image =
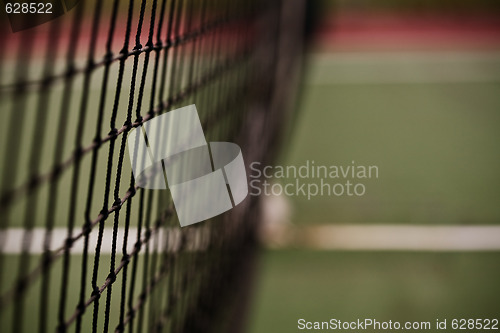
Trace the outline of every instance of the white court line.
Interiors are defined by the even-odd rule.
[[[353,64],[368,63],[391,63],[398,62],[405,63],[409,62],[430,63],[442,62],[446,63],[453,62],[483,62],[498,63],[500,60],[500,52],[498,51],[410,51],[375,52],[377,51],[367,52],[360,51],[356,52],[342,52],[320,53],[313,53],[309,55],[309,59],[313,62]]]
[[[163,228],[152,234],[149,240],[149,245],[153,244],[156,236],[160,250],[167,244],[167,252],[177,252],[180,245],[181,233],[184,233],[186,241],[185,247],[186,251],[199,251],[207,248],[210,237],[208,228],[193,228],[189,229],[169,228]],[[25,233],[25,229],[21,228],[10,228],[0,232],[0,239],[4,239],[4,244],[1,244],[0,251],[6,254],[20,254],[23,250],[23,240]],[[27,249],[30,254],[42,254],[44,251],[45,228],[33,228],[31,234],[31,240]],[[67,228],[54,228],[52,232],[52,239],[50,250],[56,250],[62,247],[67,236]],[[104,228],[101,253],[108,254],[112,252],[113,228]],[[128,234],[127,249],[129,253],[132,251],[137,240],[137,228],[131,227]],[[95,253],[98,237],[98,230],[93,230],[89,236],[89,253]],[[80,237],[73,245],[70,253],[75,254],[81,254],[84,249],[84,237]],[[125,232],[123,228],[119,228],[117,234],[117,240],[116,247],[117,253],[121,253],[124,241]],[[144,239],[145,232],[144,228],[140,239]],[[142,249],[139,253],[145,252]]]
[[[500,251],[500,226],[449,226],[439,225],[435,226],[421,225],[323,225],[299,228],[295,232],[295,238],[303,247],[321,250],[382,250],[393,251],[397,250],[428,251]]]
[[[437,52],[357,52],[318,54],[310,55],[310,66],[306,82],[310,85],[350,85],[373,84],[414,84],[437,83],[467,83],[500,82],[500,52],[460,52],[441,51]]]
[[[276,249],[289,248],[297,248],[319,250],[345,250],[368,251],[374,250],[393,251],[500,251],[500,225],[437,225],[387,224],[327,224],[298,226],[290,223],[291,206],[286,196],[264,196],[263,215],[263,221],[259,235],[265,246]]]
[[[287,225],[283,233],[293,233],[292,237],[277,247],[294,247],[321,250],[340,250],[429,251],[500,251],[500,226],[458,226],[398,225],[326,225],[302,227],[294,227]],[[2,235],[5,242],[2,247],[2,252],[8,254],[20,254],[22,250],[24,228],[8,228]],[[161,230],[158,234],[159,247],[167,240],[169,253],[178,250],[181,230],[173,227],[170,231]],[[202,250],[208,246],[207,242],[209,238],[204,228],[195,228],[193,233],[189,236],[187,250],[194,251]],[[46,231],[42,228],[34,228],[32,232],[32,237],[28,251],[32,254],[43,254],[43,242]],[[64,242],[68,231],[64,228],[54,228],[52,235],[52,250],[59,248]],[[112,228],[105,228],[102,241],[101,253],[106,254],[112,253]],[[137,228],[130,228],[127,248],[130,253],[136,241]],[[89,253],[94,253],[97,242],[97,231],[90,233],[89,242]],[[83,238],[79,238],[71,249],[71,253],[78,254],[83,252]],[[121,253],[124,236],[124,230],[119,228],[117,238],[117,252]],[[149,240],[152,245],[154,236]],[[268,241],[273,243],[272,237]]]

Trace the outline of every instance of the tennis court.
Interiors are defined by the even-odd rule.
[[[310,322],[337,319],[344,321],[372,318],[382,321],[431,321],[455,318],[498,318],[499,243],[500,155],[498,147],[500,111],[500,55],[496,29],[475,30],[480,28],[464,18],[458,29],[452,16],[439,22],[439,28],[432,30],[433,17],[413,15],[403,8],[403,19],[393,18],[382,9],[392,6],[389,2],[366,2],[351,14],[347,9],[357,5],[341,2],[322,34],[318,47],[309,57],[300,114],[287,152],[277,164],[299,166],[312,161],[317,165],[378,165],[379,178],[365,180],[366,194],[360,197],[336,196],[283,196],[288,203],[289,217],[284,224],[270,227],[276,234],[266,239],[272,248],[263,253],[259,272],[261,279],[256,288],[250,332],[301,332],[296,322],[302,318]],[[486,228],[474,241],[473,227]],[[274,181],[286,184],[296,181],[285,178]],[[319,179],[308,178],[303,182],[319,184]]]
[[[500,102],[500,58],[497,53],[449,52],[393,54],[382,61],[373,53],[342,54],[338,56],[312,56],[310,77],[306,84],[304,110],[293,141],[296,147],[282,164],[299,165],[307,159],[320,164],[336,163],[347,164],[361,156],[367,164],[378,164],[381,178],[367,182],[367,194],[361,198],[303,197],[289,197],[294,225],[306,232],[309,226],[334,224],[353,228],[388,226],[467,226],[482,225],[497,226],[500,219],[498,186],[500,163],[498,130]],[[347,321],[359,318],[376,318],[380,320],[434,320],[438,318],[497,317],[498,280],[500,276],[498,252],[453,250],[418,250],[414,253],[391,250],[391,236],[385,238],[387,243],[360,241],[354,245],[346,239],[328,239],[324,229],[317,234],[324,236],[325,243],[311,241],[309,248],[322,250],[299,250],[301,245],[288,244],[284,249],[264,252],[260,268],[261,280],[257,288],[251,332],[297,332],[297,320],[320,321],[335,318]],[[437,74],[433,66],[439,66],[454,78]],[[417,238],[414,243],[425,249],[427,238]],[[443,68],[455,56],[457,67]],[[478,239],[476,245],[480,247],[486,240]],[[364,250],[377,246],[379,250]],[[427,76],[415,80],[416,75]],[[438,244],[443,245],[444,237]]]
[[[296,207],[298,223],[327,223],[331,220],[343,223],[480,224],[497,224],[500,217],[500,210],[497,204],[500,194],[495,184],[500,184],[500,157],[498,153],[499,94],[500,56],[499,51],[450,50],[416,51],[374,51],[312,55],[303,103],[304,110],[293,137],[289,156],[284,165],[302,165],[306,160],[313,161],[318,165],[350,165],[353,160],[358,164],[379,166],[379,178],[366,180],[367,193],[361,198],[340,197],[333,200],[326,196],[307,200],[301,197],[291,197]]]

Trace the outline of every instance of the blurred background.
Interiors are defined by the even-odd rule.
[[[306,61],[303,87],[297,107],[297,120],[277,165],[301,165],[313,161],[318,165],[377,165],[380,177],[364,181],[367,193],[362,197],[300,196],[267,198],[268,220],[263,233],[266,249],[262,253],[250,324],[250,332],[298,332],[297,320],[324,321],[333,318],[352,320],[359,318],[375,318],[379,320],[426,320],[461,318],[498,318],[500,225],[500,148],[500,4],[495,1],[362,1],[312,1],[308,3],[310,16],[317,18],[317,24],[310,27],[311,35]],[[286,185],[295,179],[274,179]]]

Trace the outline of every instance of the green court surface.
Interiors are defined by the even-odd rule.
[[[304,165],[308,159],[318,165],[374,165],[379,167],[379,179],[360,180],[366,185],[366,195],[359,197],[316,196],[309,200],[303,196],[291,196],[292,222],[296,224],[400,224],[449,225],[496,224],[500,222],[500,151],[498,143],[500,139],[500,55],[496,53],[453,52],[445,54],[396,53],[380,55],[373,53],[322,55],[310,58],[309,65],[297,121],[281,165]],[[308,321],[327,321],[333,318],[346,321],[369,318],[385,321],[428,321],[460,319],[499,318],[498,303],[500,273],[498,252],[340,252],[292,250],[280,250],[263,252],[248,332],[300,332],[296,322],[302,318]],[[306,179],[305,182],[319,183],[319,179]]]
[[[446,319],[449,326],[452,319],[469,318],[477,319],[499,318],[498,304],[500,269],[498,264],[500,253],[440,253],[328,252],[284,250],[265,252],[262,257],[259,272],[261,276],[254,295],[253,314],[250,320],[250,333],[267,332],[304,332],[297,328],[297,321],[302,318],[308,321],[328,321],[333,318],[344,321],[368,318],[384,321],[429,321],[434,324],[436,320]],[[374,330],[379,333],[385,330]]]
[[[470,52],[384,53],[376,52],[314,56],[310,58],[306,80],[295,131],[285,144],[288,148],[281,165],[303,165],[308,161],[320,165],[348,166],[352,164],[378,167],[379,179],[357,179],[350,183],[364,183],[367,192],[362,196],[316,196],[308,200],[304,195],[290,197],[295,214],[294,223],[406,223],[429,224],[491,224],[500,221],[500,151],[499,147],[500,101],[500,53],[477,53]],[[332,183],[346,183],[343,179],[326,179]],[[317,177],[303,182],[320,184]]]

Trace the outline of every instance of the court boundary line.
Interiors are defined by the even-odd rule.
[[[341,250],[364,251],[500,251],[500,225],[479,225],[475,226],[453,225],[397,225],[383,224],[363,225],[359,224],[298,226],[288,224],[270,229],[262,235],[265,243],[268,247],[277,249],[288,248],[293,248],[317,250]]]

